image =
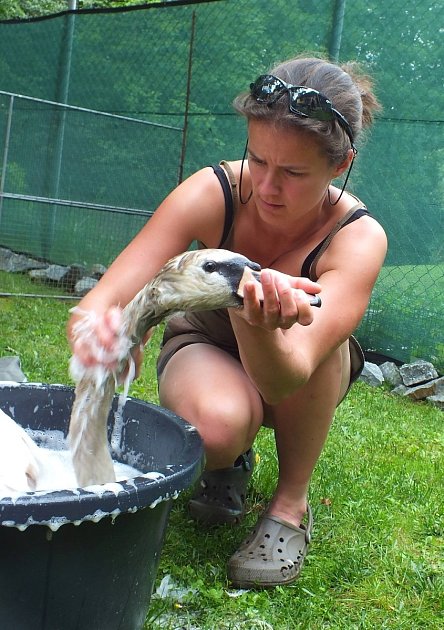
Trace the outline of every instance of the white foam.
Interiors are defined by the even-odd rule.
[[[71,452],[67,447],[62,431],[56,430],[38,430],[24,429],[0,409],[0,499],[8,497],[15,499],[29,492],[42,493],[60,490],[75,490],[78,486],[72,462]],[[137,477],[143,474],[139,469],[134,466],[113,461],[113,465],[116,481],[112,483],[98,486],[97,494],[101,495],[104,491],[109,490],[117,493],[123,490],[119,482]]]

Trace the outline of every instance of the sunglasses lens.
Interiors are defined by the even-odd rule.
[[[250,86],[251,93],[258,102],[266,102],[270,101],[277,91],[281,92],[286,89],[285,85],[278,78],[271,75],[262,75],[253,83]]]
[[[332,120],[334,117],[330,102],[316,91],[302,88],[297,88],[290,91],[290,110],[294,113],[301,113],[309,117],[319,120]]]

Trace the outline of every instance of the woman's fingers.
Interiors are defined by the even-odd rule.
[[[84,312],[72,327],[73,351],[82,364],[89,367],[99,364],[112,369],[116,367],[122,351],[122,337],[120,333],[122,321],[122,312],[120,308],[113,307],[104,313],[99,315],[92,312]]]
[[[272,270],[262,270],[260,284],[252,281],[245,284],[244,293],[244,303],[243,316],[253,325],[261,326],[269,330],[273,330],[277,328],[289,328],[297,322],[302,325],[309,325],[313,320],[314,315],[313,308],[310,303],[315,295],[321,291],[320,285],[305,278],[294,277]]]

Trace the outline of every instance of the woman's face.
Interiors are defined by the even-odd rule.
[[[276,221],[298,219],[312,210],[321,207],[331,180],[339,175],[344,169],[331,164],[322,152],[318,143],[313,135],[302,130],[284,129],[264,121],[250,120],[249,127],[248,161],[253,190],[253,197],[261,218],[268,223]]]

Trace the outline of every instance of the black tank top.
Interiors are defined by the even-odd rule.
[[[306,277],[314,280],[315,263],[329,245],[334,235],[345,226],[364,216],[371,216],[365,205],[356,197],[357,202],[341,220],[336,224],[331,232],[308,254],[303,263],[301,269],[301,277]],[[225,215],[223,232],[219,247],[221,249],[227,239],[233,224],[234,218],[234,207],[232,190],[232,186],[225,171],[219,164],[211,165],[221,185],[223,191],[225,202]]]

